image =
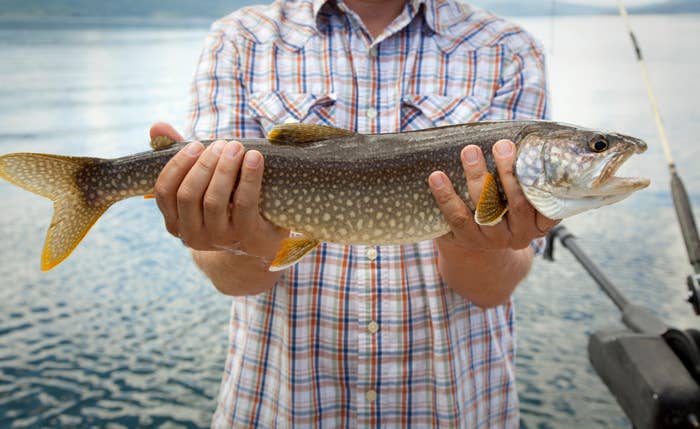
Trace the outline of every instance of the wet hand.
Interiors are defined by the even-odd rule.
[[[161,172],[154,187],[157,204],[163,215],[167,231],[179,238],[190,248],[203,251],[228,250],[255,256],[273,257],[280,242],[289,235],[289,231],[274,225],[263,218],[259,210],[260,194],[264,165],[263,155],[256,151],[245,151],[240,142],[219,140],[205,148],[200,142],[192,142],[179,151],[166,165]],[[151,138],[163,135],[178,141],[184,140],[170,125],[159,123],[151,127]],[[239,175],[239,184],[235,186]]]
[[[516,149],[512,141],[502,140],[493,145],[493,154],[499,175],[508,203],[508,210],[499,224],[491,226],[478,225],[475,221],[473,212],[456,193],[448,177],[442,172],[433,172],[429,178],[430,188],[444,216],[451,228],[451,232],[435,240],[439,245],[448,244],[467,250],[487,250],[506,249],[519,250],[527,247],[533,239],[543,236],[560,221],[549,219],[538,213],[525,197],[514,173]],[[480,148],[471,144],[462,150],[461,157],[471,201],[479,201],[487,170],[486,162]]]

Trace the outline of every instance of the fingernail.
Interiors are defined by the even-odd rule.
[[[220,156],[222,152],[223,148],[226,143],[225,141],[220,140],[215,142],[214,142],[212,146],[212,152],[218,156]]]
[[[503,157],[512,155],[513,151],[513,146],[511,143],[507,141],[502,140],[500,141],[499,141],[495,144],[494,148],[498,155],[503,156]]]
[[[202,150],[202,145],[198,142],[190,142],[186,147],[186,148],[188,155],[192,156],[196,156],[200,154]]]
[[[439,189],[443,186],[445,182],[444,178],[442,174],[437,173],[432,175],[429,178],[434,187]]]
[[[236,155],[240,152],[241,146],[238,142],[232,141],[227,143],[226,144],[225,151],[225,155],[229,158],[233,159]]]
[[[248,152],[245,158],[246,165],[250,168],[257,168],[260,164],[262,157],[260,153],[256,151],[250,151],[252,152]]]
[[[466,164],[471,165],[476,164],[478,160],[478,152],[477,148],[472,146],[467,146],[469,147],[466,147],[463,153],[464,157],[464,160]]]

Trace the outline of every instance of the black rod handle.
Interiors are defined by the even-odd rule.
[[[671,186],[672,196],[676,213],[686,247],[690,263],[694,268],[696,274],[700,274],[700,239],[689,199],[684,185],[675,168],[671,170]]]

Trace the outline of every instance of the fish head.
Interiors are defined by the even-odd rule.
[[[590,130],[568,125],[555,124],[550,127],[532,127],[523,131],[519,137],[518,152],[516,163],[516,174],[526,197],[539,212],[551,219],[560,219],[617,202],[625,198],[634,192],[649,185],[649,179],[636,177],[619,177],[614,175],[622,164],[635,153],[643,153],[648,148],[644,141],[627,135]]]

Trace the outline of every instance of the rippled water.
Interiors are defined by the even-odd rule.
[[[1,182],[0,227],[0,426],[138,426],[196,427],[208,425],[223,368],[229,305],[190,263],[188,253],[164,231],[154,202],[132,199],[110,209],[68,261],[46,274],[39,271],[40,250],[51,213],[51,203]],[[181,126],[188,96],[189,81],[207,26],[168,28],[53,24],[49,27],[1,22],[0,32],[0,152],[31,151],[110,157],[146,149],[148,126],[159,119]],[[681,328],[700,324],[683,301],[685,276],[689,271],[667,188],[668,177],[633,54],[619,19],[612,17],[527,19],[521,21],[549,47],[554,119],[627,132],[649,140],[651,151],[626,169],[652,177],[653,187],[622,204],[566,221],[569,228],[580,237],[581,244],[630,298],[648,306]],[[538,260],[529,279],[517,291],[519,334],[518,374],[524,426],[533,428],[566,427],[629,427],[625,418],[586,360],[587,334],[618,321],[616,309],[563,249],[554,265]],[[697,53],[700,49],[700,16],[658,17],[640,17],[633,20],[645,49],[678,164],[696,206],[700,203],[700,172],[697,168],[700,128],[696,101],[700,96]]]

